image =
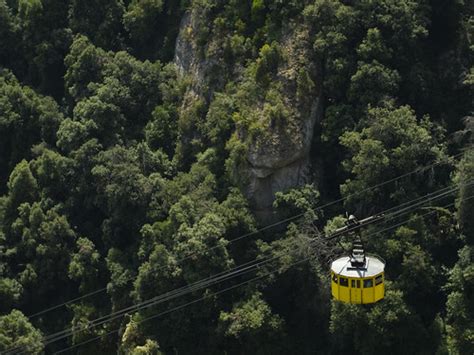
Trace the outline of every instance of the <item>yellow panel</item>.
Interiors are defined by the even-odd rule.
[[[339,285],[339,300],[345,302],[350,303],[350,289],[348,286],[344,286],[340,284]],[[348,280],[348,278],[344,277],[342,279]],[[339,277],[339,280],[341,280],[341,277]]]
[[[355,304],[360,304],[362,303],[361,294],[361,280],[358,278],[349,278],[350,292],[350,303]]]
[[[384,274],[382,273],[376,276],[376,278],[377,280],[377,277],[381,277],[382,281],[382,282],[377,285],[375,285],[375,297],[374,301],[376,302],[384,298]]]
[[[381,273],[372,278],[350,278],[331,273],[331,293],[335,299],[343,302],[355,304],[367,304],[374,303],[384,298],[384,273]],[[372,287],[364,287],[364,280],[370,280]],[[336,277],[338,282],[333,282]],[[378,286],[375,282],[379,282]],[[342,286],[341,283],[341,277],[342,279]]]
[[[344,286],[340,286],[339,291],[339,297],[340,301],[342,301],[348,303],[350,302],[350,293],[349,288]]]
[[[374,301],[374,287],[372,282],[372,287],[362,288],[362,303],[364,304],[373,303]],[[371,279],[366,279],[369,280]]]
[[[334,273],[331,273],[331,295],[337,300],[348,303],[357,304],[368,304],[376,302],[384,298],[384,274],[382,273],[373,278],[352,278],[342,277]],[[370,287],[364,287],[364,281],[371,280],[373,285]],[[375,285],[376,277],[379,284]],[[334,281],[337,276],[337,283]],[[342,286],[341,283],[341,277],[342,279]]]

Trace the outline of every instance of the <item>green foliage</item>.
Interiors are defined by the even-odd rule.
[[[131,320],[127,325],[122,337],[121,342],[121,347],[124,353],[136,355],[161,355],[162,353],[159,346],[157,342],[150,339],[146,339],[143,345],[139,345],[143,337],[140,333],[137,323]]]
[[[177,129],[176,110],[172,107],[157,106],[152,113],[152,120],[149,121],[145,128],[145,134],[146,140],[150,147],[155,149],[162,148],[169,154],[170,154],[174,151],[177,134]]]
[[[41,13],[43,9],[43,5],[41,1],[42,0],[19,0],[18,5],[18,13],[21,18],[25,20],[27,18],[32,16],[36,13]]]
[[[240,302],[234,306],[231,312],[221,312],[219,318],[219,327],[225,336],[238,341],[239,349],[245,349],[249,351],[256,350],[257,353],[265,353],[270,349],[274,349],[276,344],[272,344],[271,342],[281,343],[283,334],[283,320],[277,315],[273,314],[270,307],[262,298],[262,293],[256,293],[247,300]],[[260,344],[260,340],[264,336],[267,340],[266,344]]]
[[[32,145],[44,142],[51,145],[54,145],[57,130],[59,125],[63,118],[55,101],[50,98],[39,95],[31,88],[20,84],[13,74],[5,70],[0,70],[0,134],[2,138],[0,142],[0,164],[1,168],[0,177],[0,182],[4,182],[10,171],[20,160],[30,158],[31,156],[29,151]],[[18,145],[17,142],[23,142]],[[0,187],[0,191],[4,190]]]
[[[369,109],[367,120],[368,127],[359,132],[345,132],[340,139],[341,144],[350,150],[352,159],[344,161],[344,168],[353,174],[354,178],[346,181],[340,188],[344,196],[348,196],[359,190],[375,185],[379,181],[383,181],[399,175],[406,171],[414,170],[419,166],[443,157],[443,146],[439,143],[440,139],[431,122],[426,118],[418,122],[412,109],[407,106],[397,107],[389,106]],[[395,204],[401,198],[405,199],[409,196],[415,196],[419,194],[430,185],[425,181],[416,181],[411,184],[404,184],[403,192],[397,186],[383,198],[379,192],[377,200],[372,197],[376,190],[369,191],[363,196],[351,197],[345,202],[349,206],[353,199],[361,201],[366,208],[383,207],[388,200]],[[385,194],[389,191],[386,187]]]
[[[112,304],[112,310],[118,310],[127,306],[130,302],[130,293],[132,277],[131,265],[125,253],[115,248],[109,248],[106,260],[108,270],[111,276],[110,281],[107,285],[107,292],[110,296]]]
[[[100,254],[96,251],[94,243],[86,238],[77,238],[76,244],[77,252],[72,255],[68,270],[68,274],[71,279],[81,281],[80,288],[79,286],[80,291],[85,293],[90,292],[97,283],[100,259]]]
[[[32,174],[28,163],[24,160],[22,160],[11,173],[7,186],[9,191],[8,202],[8,208],[11,213],[15,213],[17,208],[24,202],[34,202],[38,196],[38,187],[36,179]]]
[[[257,82],[265,86],[269,83],[271,74],[274,74],[278,67],[278,63],[280,58],[280,51],[277,43],[273,41],[272,45],[266,44],[261,47],[259,51],[259,58],[257,59],[255,71],[255,78]]]
[[[334,302],[332,304],[330,327],[333,345],[336,352],[346,351],[360,353],[373,354],[381,352],[389,352],[394,354],[411,353],[426,354],[433,353],[436,349],[436,344],[429,344],[428,336],[424,331],[420,321],[411,312],[403,300],[403,294],[396,290],[387,290],[384,301],[365,309],[356,305],[350,305]]]
[[[69,180],[72,173],[72,169],[73,161],[61,155],[55,151],[48,149],[43,146],[34,146],[34,154],[38,156],[30,162],[30,168],[34,175],[37,181],[43,197],[47,196],[58,201],[63,201],[66,197],[69,185]]]
[[[188,267],[184,269],[186,281],[189,283],[199,280],[203,274],[210,272],[215,273],[223,269],[227,269],[232,265],[232,261],[226,249],[227,242],[224,238],[225,228],[224,222],[220,216],[210,213],[208,213],[190,227],[186,227],[186,222],[182,223],[177,234],[178,242],[175,251],[179,259],[183,258],[196,253],[197,255],[193,257],[196,264]],[[206,251],[210,248],[211,252]]]
[[[348,94],[350,99],[365,106],[369,104],[376,105],[380,103],[384,99],[388,97],[393,97],[397,92],[400,79],[399,75],[396,70],[391,70],[378,62],[378,61],[374,60],[370,63],[359,62],[358,65],[357,70],[350,80],[350,85]]]
[[[58,206],[48,209],[36,202],[31,204],[23,202],[18,209],[18,216],[7,231],[6,236],[6,244],[8,248],[5,255],[8,262],[15,260],[19,264],[11,268],[11,275],[18,278],[25,289],[34,290],[38,294],[48,292],[55,288],[54,283],[60,284],[67,282],[67,276],[64,272],[69,264],[70,256],[76,237],[66,217],[60,214]]]
[[[123,14],[123,22],[133,41],[140,42],[140,45],[145,46],[147,41],[151,38],[151,30],[159,18],[159,16],[163,10],[163,0],[133,0],[129,3],[127,11]]]
[[[76,35],[72,44],[69,52],[65,59],[67,70],[64,77],[68,93],[73,99],[78,100],[85,97],[91,93],[87,85],[91,82],[97,82],[102,79],[102,71],[106,57],[105,51],[100,48],[96,47],[90,42],[86,36],[80,35]]]
[[[102,1],[98,4],[90,0],[85,1],[81,0],[71,0],[69,8],[69,26],[74,32],[83,34],[92,39],[93,42],[100,47],[108,49],[116,49],[120,48],[123,40],[121,20],[125,10],[122,1],[112,0]]]
[[[392,54],[390,49],[386,46],[383,40],[382,34],[378,28],[371,28],[367,31],[367,35],[357,48],[357,53],[359,57],[363,60],[367,62],[371,60],[376,60],[380,62],[384,62],[391,58]]]
[[[472,126],[472,8],[463,1],[364,0],[352,1],[330,0],[183,0],[0,0],[0,287],[0,351],[20,344],[29,354],[61,350],[66,341],[43,350],[42,336],[74,328],[70,342],[81,353],[157,354],[166,353],[417,353],[473,353],[472,198],[473,155],[467,143]],[[458,183],[460,187],[455,206],[410,212],[399,229],[380,232],[381,225],[370,226],[361,234],[368,249],[387,259],[385,300],[369,307],[331,303],[327,260],[351,244],[347,237],[338,243],[314,238],[319,228],[328,233],[343,225],[345,210],[361,218]],[[218,295],[211,295],[248,279],[234,279],[130,314],[98,327],[90,326],[95,319],[251,261],[275,258],[248,278],[262,276],[259,280]],[[264,212],[272,220],[303,215],[288,225],[272,225],[256,233],[261,213],[250,208],[261,199],[273,206]],[[72,303],[29,320],[23,317],[105,287],[107,292]],[[203,301],[152,319],[148,318],[205,296]],[[395,177],[432,163],[437,165],[400,179]],[[458,164],[446,154],[456,155],[464,145],[468,149]],[[297,186],[287,187],[297,174]],[[332,203],[344,197],[344,205]],[[293,265],[308,257],[310,262]]]
[[[323,142],[327,142],[332,145],[338,144],[339,137],[345,132],[350,131],[354,128],[355,124],[351,106],[350,105],[342,104],[338,105],[336,104],[328,107],[325,112],[325,119],[322,123],[322,134],[321,138]]]
[[[474,188],[472,184],[472,179],[474,176],[474,154],[472,150],[466,152],[460,164],[456,181],[460,186],[458,205],[458,218],[461,230],[461,231],[466,238],[467,244],[474,245],[474,222],[471,216],[472,211],[474,207],[474,199],[471,197],[474,196]]]
[[[78,330],[72,334],[72,343],[77,344],[87,340],[97,335],[101,331],[96,328],[89,328],[90,320],[97,318],[98,315],[97,310],[94,306],[85,304],[74,304],[70,306],[70,307],[74,314],[74,316],[71,322],[70,326],[75,327],[73,328]],[[82,348],[82,351],[86,352],[91,351],[98,351],[98,347],[96,343]]]
[[[65,78],[69,93],[76,102],[73,112],[73,120],[82,124],[72,123],[66,120],[62,128],[59,143],[65,146],[71,145],[75,131],[85,138],[96,137],[107,146],[122,143],[127,139],[134,139],[141,136],[144,126],[154,111],[156,125],[164,124],[169,126],[171,122],[160,122],[165,119],[156,106],[162,103],[162,93],[167,102],[166,109],[172,115],[170,119],[175,119],[175,103],[179,94],[179,90],[174,83],[176,73],[169,67],[162,71],[162,66],[159,62],[139,61],[125,52],[107,53],[91,44],[84,36],[77,36],[71,47],[71,52],[66,58],[67,71]],[[162,138],[154,127],[148,127],[149,144],[156,145],[156,140],[163,140],[162,145],[169,149],[173,146],[174,140],[172,135],[176,130],[173,126],[161,133],[171,133],[171,137]],[[167,79],[167,84],[162,83],[162,79]]]
[[[23,293],[23,288],[21,284],[17,281],[13,279],[7,278],[0,278],[0,292],[1,298],[0,309],[3,311],[10,309],[14,307],[14,305],[18,304],[21,297]]]
[[[168,251],[164,245],[159,244],[155,244],[154,249],[149,256],[148,260],[140,265],[137,278],[134,285],[135,289],[136,299],[139,301],[144,301],[153,297],[154,295],[163,293],[171,289],[177,284],[173,280],[182,273],[176,264],[176,259]],[[148,243],[152,244],[149,240]]]
[[[275,195],[274,207],[283,211],[285,211],[288,217],[304,213],[308,219],[315,220],[317,217],[315,210],[319,201],[320,194],[313,185],[305,185],[304,187],[297,189],[293,189],[285,193],[277,192]]]
[[[23,313],[17,310],[12,310],[8,315],[0,316],[0,350],[4,351],[13,347],[20,347],[21,350],[31,354],[38,354],[42,353],[44,346],[42,342],[42,336],[41,332],[31,325],[27,317],[24,316]]]
[[[0,3],[0,23],[2,24],[0,27],[0,44],[2,48],[4,48],[0,54],[0,63],[5,64],[10,64],[14,61],[15,50],[18,45],[16,42],[18,34],[18,27],[15,22],[14,17],[10,8],[8,5],[6,0],[2,0]]]
[[[225,163],[226,173],[230,181],[239,187],[243,187],[247,182],[248,176],[245,176],[245,167],[247,166],[247,162],[245,159],[248,150],[248,146],[238,139],[237,135],[234,133],[227,143],[226,148],[229,152],[229,156]]]
[[[232,115],[235,109],[235,104],[232,96],[221,93],[217,93],[215,98],[210,104],[203,129],[205,135],[210,140],[211,144],[222,147],[229,138],[233,126]]]
[[[125,245],[133,240],[134,234],[138,232],[139,228],[143,223],[145,211],[149,199],[151,186],[148,180],[143,174],[137,164],[137,153],[119,146],[116,146],[106,151],[100,152],[97,157],[96,165],[92,168],[91,172],[92,176],[96,181],[95,205],[103,211],[106,218],[102,223],[102,231],[104,235],[104,239],[110,246]]]
[[[474,268],[473,264],[474,256],[474,252],[471,245],[467,245],[459,251],[459,260],[449,273],[449,281],[446,288],[450,290],[446,304],[447,310],[447,319],[448,347],[451,352],[458,354],[469,353],[473,351],[474,323],[473,293],[474,289]]]

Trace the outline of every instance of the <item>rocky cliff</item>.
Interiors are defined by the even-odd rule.
[[[248,85],[256,90],[257,94],[243,101],[241,96],[239,102],[245,102],[245,107],[237,107],[235,111],[244,123],[235,122],[234,134],[246,147],[244,163],[238,167],[241,180],[240,185],[255,212],[262,222],[271,221],[273,212],[272,205],[276,191],[284,191],[303,185],[308,181],[311,168],[310,150],[313,140],[314,129],[322,114],[321,93],[318,75],[317,61],[312,60],[310,37],[304,26],[287,24],[282,32],[281,38],[271,45],[278,49],[278,65],[269,77],[271,81],[265,85],[261,85],[248,74],[252,65],[263,59],[255,55],[234,65],[231,76],[242,88],[244,96]],[[208,32],[206,41],[198,46],[199,27],[209,14],[204,11],[195,10],[184,15],[176,44],[175,61],[181,75],[189,75],[190,83],[184,104],[198,97],[206,99],[208,104],[212,101],[214,92],[225,88],[224,75],[215,75],[224,72],[223,50],[212,29]]]

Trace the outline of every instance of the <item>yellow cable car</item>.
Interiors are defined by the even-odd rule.
[[[384,277],[385,261],[378,256],[365,254],[364,248],[359,236],[358,235],[353,243],[351,256],[343,256],[336,259],[331,263],[331,291],[334,298],[339,301],[354,304],[369,304],[374,303],[384,298]],[[351,215],[348,220],[347,227],[342,228],[335,233],[335,237],[359,227],[363,224],[371,222],[375,219],[371,218],[358,222],[355,217]],[[378,215],[377,218],[382,218]]]
[[[331,290],[333,297],[337,300],[348,303],[357,304],[367,304],[374,303],[384,298],[384,274],[385,262],[378,257],[370,255],[366,255],[364,266],[353,266],[351,262],[351,256],[344,256],[334,260],[331,264]]]

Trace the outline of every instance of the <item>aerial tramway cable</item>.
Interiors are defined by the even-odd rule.
[[[128,312],[135,312],[155,305],[213,285],[250,272],[284,255],[288,255],[286,252],[271,258],[260,260],[256,260],[240,265],[235,268],[218,274],[197,282],[169,292],[118,311],[112,313],[106,316],[93,320],[89,326],[82,329],[71,329],[52,334],[46,337],[45,345],[52,343],[67,337],[77,332],[92,328],[100,325],[122,316]],[[444,188],[420,198],[414,199],[415,203],[401,210],[389,213],[389,211],[395,210],[400,206],[405,206],[410,202],[406,202],[400,205],[387,210],[383,212],[386,216],[387,220],[391,220],[402,215],[410,212],[421,205],[439,198],[446,196],[455,191],[460,187],[452,187],[450,188]],[[7,351],[16,351],[19,347],[8,349]],[[325,239],[331,239],[331,237]]]
[[[135,322],[139,324],[179,310],[204,300],[224,293],[251,283],[269,276],[275,273],[277,270],[272,271],[265,274],[257,276],[251,279],[215,292],[206,295],[202,297],[153,315],[152,315]],[[120,331],[121,328],[118,328],[99,336],[89,339],[77,344],[75,344],[64,349],[62,349],[54,353],[54,355],[59,354],[94,341],[99,339],[103,337],[106,337]],[[303,259],[288,265],[287,271],[291,268],[299,264],[301,264],[311,259],[311,257],[307,257]]]
[[[464,154],[468,150],[474,148],[471,146],[465,149],[464,151],[446,159],[438,161],[428,165],[420,167],[404,174],[364,189],[353,193],[345,197],[330,202],[316,208],[317,211],[321,210],[325,208],[346,200],[350,198],[372,190],[403,178],[429,169],[444,163],[446,163]],[[52,306],[28,316],[29,320],[64,306],[75,303],[81,300],[101,293],[107,290],[107,287],[104,287],[56,305]],[[304,216],[304,213],[300,213],[295,215],[268,225],[230,240],[228,240],[228,244],[230,244],[260,233],[271,228],[296,220]],[[197,255],[201,255],[215,249],[221,246],[214,246],[200,252],[193,252],[178,260],[177,261],[178,264],[191,258]],[[128,281],[135,279],[135,277],[131,277]]]
[[[214,296],[221,294],[263,278],[275,273],[276,269],[263,275],[257,276],[251,279],[229,287],[186,303],[153,315],[147,317],[136,322],[138,324],[173,312],[184,308],[193,304]],[[122,328],[118,328],[109,332],[70,346],[54,353],[55,354],[59,354],[72,349],[96,340],[113,334],[119,331]],[[391,226],[382,230],[369,234],[369,236],[380,234],[398,227],[405,224],[411,220],[409,219]],[[307,257],[287,266],[285,272],[294,266],[310,260],[313,257]],[[438,211],[434,210],[423,214],[419,217],[425,217]],[[451,203],[442,207],[444,209],[454,206],[455,203]],[[464,201],[474,198],[474,195],[461,200]]]

